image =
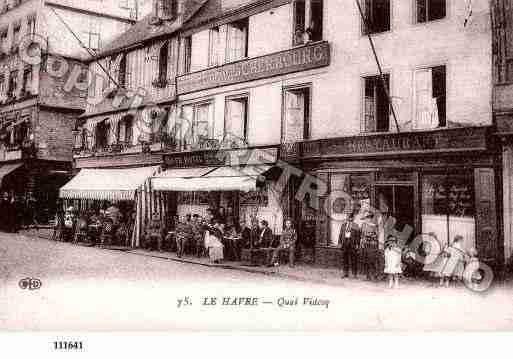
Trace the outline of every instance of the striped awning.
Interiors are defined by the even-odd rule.
[[[61,198],[72,199],[113,200],[134,200],[137,189],[143,185],[146,180],[153,176],[160,170],[160,166],[152,166],[150,167],[143,167],[124,169],[82,169],[73,179],[60,189],[59,195]]]
[[[187,177],[183,176],[172,175],[172,172],[166,176],[166,172],[162,173],[162,176],[152,178],[152,189],[159,191],[230,191],[240,191],[249,192],[257,189],[257,183],[264,180],[263,173],[268,171],[272,167],[268,165],[253,165],[255,166],[233,167],[222,167],[206,172],[198,177],[191,176]]]

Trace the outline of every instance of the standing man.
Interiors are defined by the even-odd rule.
[[[262,220],[261,223],[261,230],[258,243],[260,248],[267,248],[271,247],[273,239],[273,234],[271,229],[269,228],[268,223],[266,220]]]
[[[354,214],[350,213],[348,216],[346,221],[342,223],[339,236],[339,245],[341,246],[343,253],[343,263],[344,273],[343,277],[348,278],[350,268],[355,278],[357,277],[357,272],[358,250],[360,246],[361,232],[359,227],[354,221]]]
[[[364,265],[364,269],[366,276],[367,280],[376,280],[378,272],[378,253],[379,249],[378,236],[378,226],[374,218],[374,214],[368,210],[363,220],[362,225],[362,245]]]

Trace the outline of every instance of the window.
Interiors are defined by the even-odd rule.
[[[422,213],[421,217],[422,221],[422,233],[435,235],[442,246],[449,244],[453,240],[455,235],[463,235],[465,242],[465,247],[468,249],[475,245],[475,223],[474,178],[472,172],[458,171],[458,174],[431,174],[422,176]]]
[[[14,98],[18,87],[18,70],[13,70],[15,71],[11,71],[9,79],[9,83],[7,95],[8,98]]]
[[[244,96],[240,96],[227,98],[226,102],[225,117],[225,129],[224,137],[225,139],[236,143],[241,146],[247,143],[248,133],[247,135],[248,121],[248,95]]]
[[[417,70],[415,73],[415,121],[414,125],[415,129],[429,129],[446,126],[446,69],[444,65],[435,67]]]
[[[215,27],[209,30],[209,57],[208,63],[209,67],[212,67],[220,65],[221,61],[220,60],[220,44],[219,27]]]
[[[118,74],[118,84],[121,88],[125,88],[126,87],[127,75],[127,67],[126,54],[120,54],[121,58],[119,63]]]
[[[8,43],[8,30],[6,29],[0,31],[0,50],[4,52],[5,52],[9,49],[7,49]]]
[[[29,131],[29,126],[28,121],[24,121],[14,127],[14,144],[20,146],[21,146],[26,139],[28,139]]]
[[[246,58],[248,54],[247,52],[248,48],[248,19],[244,19],[236,22],[231,23],[227,25],[227,37],[226,58],[226,62],[232,62],[240,60]]]
[[[389,100],[387,95],[389,91],[389,75],[385,73],[384,77],[378,76],[363,77],[364,84],[363,117],[363,132],[384,132],[389,131],[390,119],[390,111]]]
[[[27,34],[32,35],[36,33],[36,16],[34,15],[30,16],[29,16],[27,20]]]
[[[95,130],[96,146],[97,149],[103,149],[109,144],[110,128],[110,124],[108,124],[105,120],[99,123],[98,123]]]
[[[3,98],[5,96],[6,92],[6,85],[5,76],[4,74],[0,74],[0,98]]]
[[[101,37],[100,33],[101,31],[101,27],[100,22],[96,19],[90,19],[89,22],[89,28],[87,32],[86,33],[86,40],[85,42],[89,50],[96,51],[100,49],[101,41]]]
[[[318,41],[322,40],[323,24],[323,0],[312,0],[308,1],[302,0],[294,0],[294,36],[293,45],[295,46],[303,44],[310,41]]]
[[[21,24],[19,23],[17,24],[15,24],[13,30],[13,43],[15,48],[19,45],[21,38]]]
[[[24,71],[23,73],[23,77],[22,90],[23,94],[26,95],[31,93],[32,78],[33,72],[32,74],[32,69],[31,67],[27,67]]]
[[[123,143],[128,146],[133,144],[133,117],[129,116],[122,118],[122,120],[118,123],[117,132],[117,139],[118,143]]]
[[[160,48],[159,55],[159,65],[158,82],[164,87],[167,83],[168,59],[169,51],[169,47],[167,42]]]
[[[170,20],[177,16],[177,5],[178,1],[176,0],[156,0],[155,3],[155,11],[156,17],[165,20]]]
[[[446,16],[446,0],[416,0],[416,22],[421,23],[441,19]]]
[[[365,19],[363,26],[363,32],[366,34],[371,33],[376,33],[388,31],[390,30],[390,0],[364,0],[363,8]]]
[[[296,88],[286,89],[284,92],[284,116],[283,137],[284,142],[292,142],[310,139],[310,87],[302,87],[300,88]]]
[[[193,37],[190,36],[183,38],[183,45],[184,49],[183,54],[184,52],[184,72],[182,73],[189,73],[191,69],[192,46],[192,38]]]
[[[192,145],[197,146],[214,137],[214,107],[213,102],[203,102],[201,103],[182,106],[181,117],[181,123],[176,130],[178,130],[178,135],[182,142],[186,147]]]

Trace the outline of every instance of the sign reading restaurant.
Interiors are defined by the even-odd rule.
[[[284,51],[242,61],[181,76],[177,78],[177,91],[179,95],[221,86],[250,81],[296,72],[327,66],[330,64],[330,45],[326,42],[320,42]]]

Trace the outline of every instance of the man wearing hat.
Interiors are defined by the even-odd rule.
[[[374,220],[374,214],[370,211],[366,211],[362,224],[362,245],[364,270],[366,275],[367,280],[374,280],[377,278],[378,256],[379,247],[378,238],[378,227]]]
[[[339,236],[339,245],[342,249],[344,274],[343,277],[348,277],[350,268],[355,278],[357,277],[357,272],[358,250],[360,246],[361,234],[360,228],[358,226],[354,221],[354,213],[349,213],[346,220],[342,223]]]

